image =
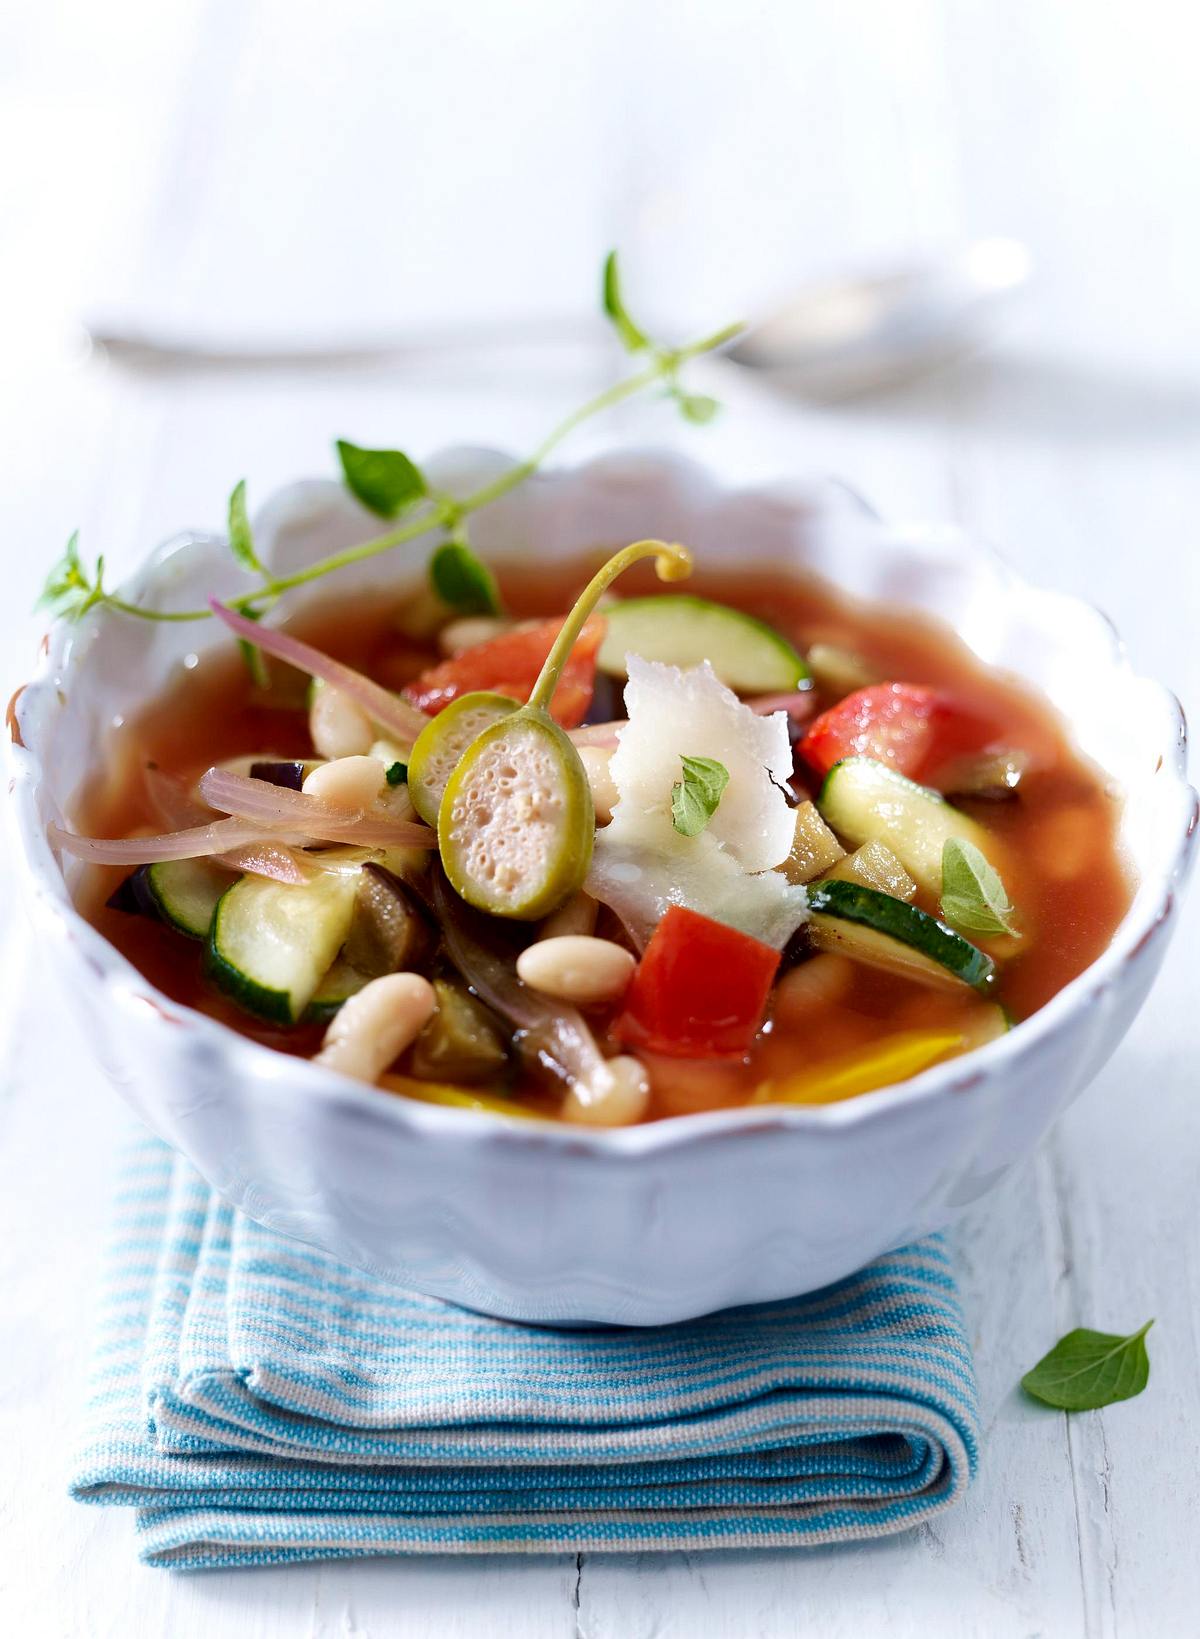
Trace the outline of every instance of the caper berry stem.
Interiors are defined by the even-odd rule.
[[[631,544],[613,555],[592,578],[569,613],[545,661],[528,699],[527,708],[546,712],[559,680],[559,676],[586,622],[603,594],[617,577],[635,562],[653,556],[656,560],[656,571],[661,581],[683,580],[692,572],[693,560],[690,551],[681,544],[652,539],[645,539]]]

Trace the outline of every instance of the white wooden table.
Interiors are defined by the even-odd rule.
[[[732,412],[711,432],[682,434],[660,410],[640,411],[599,436],[679,441],[732,474],[837,470],[893,515],[951,518],[991,537],[1037,579],[1092,597],[1118,619],[1136,662],[1199,701],[1200,332],[1195,23],[1172,1],[992,0],[776,6],[637,0],[311,5],[273,0],[26,1],[0,12],[0,262],[4,524],[0,540],[5,693],[27,667],[37,627],[25,610],[72,526],[120,572],[181,524],[217,525],[231,483],[246,474],[257,497],[293,475],[326,470],[331,436],[406,444],[419,455],[450,439],[523,445],[613,365],[605,351],[498,355],[467,367],[285,378],[129,377],[82,362],[71,320],[104,302],[179,323],[256,335],[555,310],[590,299],[600,252],[619,241],[644,306],[683,325],[721,319],[809,274],[971,233],[1013,232],[1032,244],[1042,276],[1021,318],[989,363],[853,408],[762,407],[734,383]],[[119,1111],[39,965],[4,881],[0,1148],[0,1633],[38,1636],[571,1635],[616,1639],[655,1635],[1191,1635],[1200,1629],[1199,1106],[1192,1048],[1200,926],[1194,904],[1159,986],[1125,1046],[1027,1169],[967,1217],[957,1239],[986,1416],[984,1467],[966,1505],[920,1533],[845,1552],[396,1561],[184,1578],[138,1567],[124,1513],[76,1508],[64,1496]],[[1151,1385],[1140,1400],[1069,1422],[1014,1393],[1019,1375],[1072,1323],[1128,1330],[1153,1314]]]

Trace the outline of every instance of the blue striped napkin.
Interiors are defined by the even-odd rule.
[[[505,1323],[392,1287],[258,1226],[218,1200],[191,1167],[154,1139],[140,1139],[126,1158],[85,1437],[71,1487],[80,1501],[134,1505],[142,1559],[155,1565],[197,1569],[391,1553],[793,1546],[865,1539],[911,1527],[958,1500],[975,1470],[978,1432],[974,1374],[947,1253],[938,1236],[881,1259],[857,1275],[806,1299],[734,1310],[669,1329],[556,1331]]]

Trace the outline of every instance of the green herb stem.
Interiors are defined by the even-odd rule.
[[[101,601],[106,606],[143,620],[162,622],[190,622],[211,616],[211,610],[193,610],[164,612],[135,605],[113,594],[105,594]]]
[[[562,669],[599,599],[615,579],[634,563],[649,556],[654,558],[660,580],[671,581],[685,578],[691,573],[692,561],[690,552],[683,546],[653,538],[633,543],[612,556],[593,577],[578,598],[560,629],[536,680],[527,702],[528,709],[547,711],[555,692]]]
[[[741,323],[728,325],[696,341],[672,350],[652,344],[652,362],[601,392],[561,420],[528,457],[462,499],[439,495],[399,526],[286,575],[274,576],[264,569],[259,585],[226,601],[231,608],[245,613],[291,589],[391,551],[437,528],[453,533],[465,518],[509,494],[537,472],[548,456],[582,424],[634,397],[656,383],[667,382],[673,389],[680,367],[689,360],[720,348],[742,330]],[[186,622],[212,618],[209,608],[165,612],[144,608],[103,590],[101,576],[90,586],[78,562],[73,536],[66,562],[80,614],[99,603],[144,620]],[[235,551],[243,567],[258,566],[244,513],[245,487],[240,484],[234,493],[230,516],[237,521]],[[360,458],[374,457],[351,446],[341,446],[343,464],[347,448]]]

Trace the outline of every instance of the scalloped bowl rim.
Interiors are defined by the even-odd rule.
[[[10,793],[33,892],[63,934],[83,937],[117,1006],[155,1009],[172,1022],[183,1022],[223,1053],[237,1055],[255,1078],[301,1077],[315,1097],[429,1135],[443,1135],[459,1143],[543,1145],[625,1162],[630,1156],[660,1154],[767,1126],[818,1136],[880,1121],[907,1108],[968,1087],[988,1068],[1019,1059],[1057,1029],[1060,1020],[1107,989],[1123,965],[1164,926],[1187,870],[1200,821],[1200,799],[1186,779],[1186,719],[1180,701],[1166,686],[1133,670],[1114,622],[1088,600],[1042,589],[1016,572],[993,546],[968,537],[958,527],[939,525],[910,530],[908,540],[957,544],[973,557],[987,556],[1012,588],[1026,595],[1062,599],[1099,617],[1110,630],[1113,662],[1124,682],[1154,689],[1175,729],[1173,744],[1163,753],[1164,795],[1177,803],[1180,818],[1174,850],[1160,872],[1160,891],[1139,910],[1136,896],[1106,950],[1035,1013],[993,1041],[901,1082],[825,1105],[765,1104],[678,1115],[631,1127],[611,1128],[519,1119],[489,1111],[449,1110],[381,1093],[300,1058],[283,1055],[164,995],[85,918],[73,902],[35,806],[41,764],[32,748],[5,739],[11,774]],[[33,676],[15,697],[18,726],[39,694],[54,687],[55,639],[66,627],[56,620],[42,644]],[[148,587],[174,550],[218,539],[200,532],[185,532],[164,542],[119,589],[132,600]],[[646,460],[711,479],[711,470],[670,453],[638,448],[554,472],[601,473],[616,459]],[[774,484],[717,488],[718,495],[779,496],[799,488],[792,480]],[[872,511],[851,486],[831,478],[863,511]],[[452,453],[512,460],[498,451],[472,451]],[[91,619],[118,619],[118,615],[99,610]]]

